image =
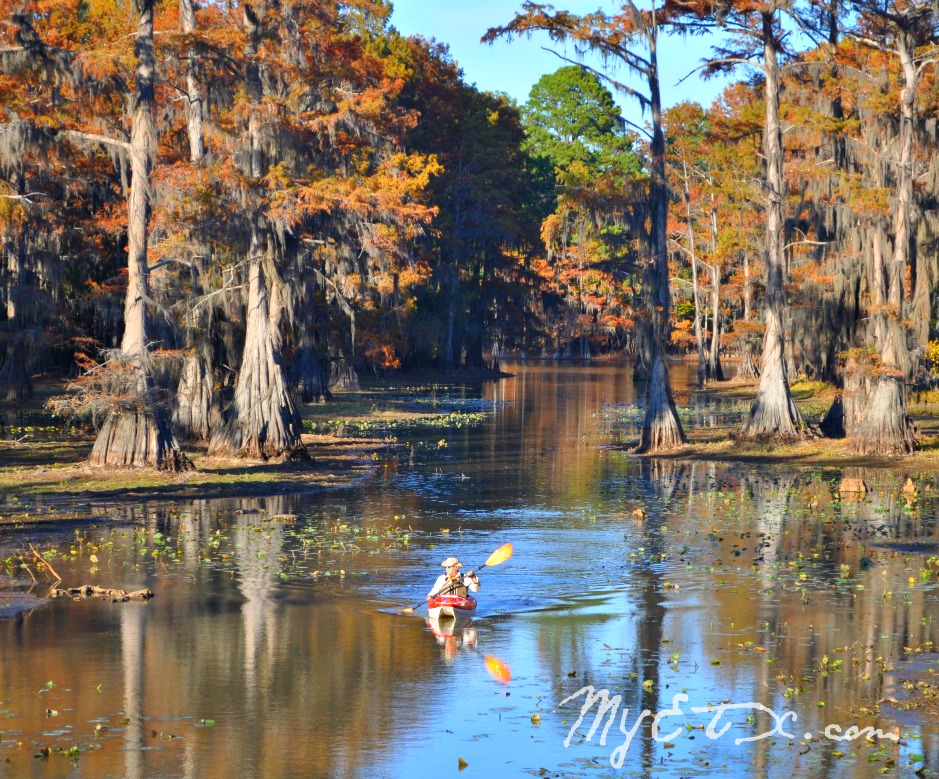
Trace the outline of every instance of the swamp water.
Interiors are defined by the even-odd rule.
[[[605,446],[636,418],[619,405],[635,401],[629,368],[516,364],[515,377],[484,386],[482,396],[448,399],[457,407],[488,412],[478,426],[392,433],[400,439],[376,475],[350,489],[269,498],[88,507],[88,522],[2,530],[3,558],[32,544],[46,555],[65,584],[153,590],[149,603],[54,600],[0,618],[0,777],[421,777],[630,776],[825,777],[934,776],[939,767],[939,724],[876,703],[905,696],[903,682],[936,671],[939,477],[914,475],[918,495],[904,494],[905,472],[638,458]],[[479,613],[468,623],[438,625],[393,611],[421,601],[449,554],[476,568],[505,541],[516,548],[511,560],[482,572]],[[578,722],[588,686],[620,702],[591,733],[602,699]],[[686,424],[713,425],[706,402],[695,399]],[[867,481],[865,496],[839,493],[845,475]],[[880,729],[887,737],[846,739],[851,727]]]

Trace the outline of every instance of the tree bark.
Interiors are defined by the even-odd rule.
[[[888,268],[882,266],[887,254],[883,252],[874,252],[874,279],[871,285],[873,307],[870,324],[878,350],[879,362],[876,372],[871,378],[871,390],[863,420],[852,432],[852,451],[867,455],[909,454],[916,448],[913,427],[907,413],[906,400],[906,380],[911,364],[904,321],[904,300],[905,272],[910,260],[915,225],[913,163],[917,69],[914,59],[915,40],[907,29],[899,28],[896,37],[896,45],[904,80],[900,96],[900,122],[896,171],[896,198],[893,216],[893,249]]]
[[[666,347],[670,333],[671,294],[669,285],[667,255],[667,223],[669,199],[665,166],[665,141],[663,132],[659,78],[657,70],[656,31],[654,26],[649,35],[649,85],[650,107],[653,130],[651,146],[652,159],[649,196],[651,217],[651,256],[644,269],[643,291],[645,300],[647,324],[644,328],[644,348],[650,373],[645,395],[646,412],[636,452],[652,452],[671,448],[684,443],[685,438],[672,395],[668,373]]]
[[[6,400],[15,401],[27,400],[33,396],[33,386],[31,381],[27,351],[24,347],[22,334],[14,334],[7,343],[5,356],[0,363],[0,392]]]
[[[691,259],[692,275],[692,285],[694,308],[694,322],[693,326],[696,342],[698,359],[697,378],[699,384],[703,384],[707,376],[707,368],[702,320],[700,289],[698,278],[698,265],[691,205],[690,183],[687,163],[683,161],[683,177],[684,189],[683,196],[687,221],[686,229],[688,244],[688,251]]]
[[[132,178],[128,203],[128,281],[124,311],[124,330],[121,346],[121,360],[130,368],[131,380],[128,389],[132,402],[121,403],[107,418],[95,441],[89,460],[90,464],[103,467],[149,467],[177,471],[192,467],[180,450],[166,418],[165,411],[156,396],[148,354],[147,317],[148,288],[147,263],[148,233],[151,205],[151,169],[156,146],[156,131],[153,115],[155,64],[153,41],[153,0],[135,0],[133,5],[139,19],[134,47],[137,63],[135,90],[131,106],[131,128],[130,157]]]
[[[188,36],[186,58],[186,114],[191,163],[199,164],[205,155],[203,128],[205,114],[204,91],[199,76],[199,59],[193,48],[193,33],[196,28],[195,3],[191,0],[179,0],[180,32]]]
[[[719,315],[720,303],[720,268],[715,264],[710,264],[711,286],[712,332],[712,337],[709,358],[709,375],[711,379],[723,382],[725,378],[720,359],[720,319]]]
[[[781,441],[799,439],[804,435],[805,425],[791,395],[786,364],[784,329],[786,307],[782,245],[785,189],[781,127],[779,117],[780,75],[774,29],[775,10],[763,11],[763,27],[765,79],[765,111],[763,143],[766,167],[765,190],[767,209],[765,260],[767,277],[764,311],[765,325],[760,382],[756,399],[739,435],[743,439],[772,439]]]
[[[704,337],[702,325],[702,317],[696,253],[692,249],[692,267],[693,297],[695,309],[694,320],[694,328],[697,350],[697,379],[699,384],[703,384],[707,376],[707,366]]]
[[[874,383],[872,393],[866,406],[867,413],[864,418],[853,431],[851,449],[855,453],[866,456],[899,455],[911,453],[915,447],[914,428],[906,412],[904,379],[903,375],[879,375]]]
[[[448,270],[448,306],[446,340],[444,344],[443,363],[445,369],[452,370],[456,367],[455,350],[455,334],[457,299],[457,295],[459,287],[459,269],[456,258],[454,258],[453,267]]]
[[[311,329],[308,324],[303,324],[299,347],[290,372],[291,384],[301,403],[323,403],[333,399],[327,387],[327,383]]]
[[[208,357],[197,351],[186,357],[176,394],[174,410],[172,419],[175,430],[185,438],[208,441],[213,431],[221,427],[221,415],[215,398],[213,372]]]
[[[742,380],[754,380],[759,378],[759,372],[754,361],[754,352],[750,349],[749,344],[745,344],[744,347],[740,365],[734,378]]]
[[[279,337],[275,330],[279,313],[270,308],[264,269],[264,254],[256,224],[252,229],[250,242],[248,310],[243,358],[236,382],[232,407],[227,426],[213,437],[208,452],[214,455],[230,455],[252,459],[285,458],[305,458],[309,456],[301,440],[302,424],[289,391],[278,345]]]

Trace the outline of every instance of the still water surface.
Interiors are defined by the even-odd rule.
[[[915,501],[900,493],[907,474],[884,470],[856,471],[872,489],[860,499],[840,495],[841,469],[638,458],[612,448],[617,408],[636,399],[628,367],[511,365],[514,377],[466,393],[468,405],[489,411],[482,425],[405,436],[376,476],[348,490],[262,499],[140,504],[109,510],[78,526],[3,531],[0,546],[57,548],[54,566],[65,582],[155,591],[148,604],[54,601],[0,620],[0,777],[263,777],[617,776],[838,777],[913,776],[916,769],[939,770],[939,727],[896,711],[870,712],[884,697],[900,697],[909,659],[935,667],[937,588],[928,560],[936,550],[938,481],[918,475]],[[450,554],[476,568],[505,541],[516,547],[510,561],[482,573],[477,617],[454,627],[394,613],[394,607],[420,603]],[[601,746],[602,723],[588,741],[595,711],[576,724],[586,685],[621,696],[620,714]],[[878,728],[903,740],[832,741],[823,734],[830,725]],[[725,712],[709,736],[706,729],[720,704],[752,704]],[[710,424],[699,398],[689,424]],[[678,704],[662,721],[657,741],[648,720]],[[652,714],[626,741],[643,709]]]

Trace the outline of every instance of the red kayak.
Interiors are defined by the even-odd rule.
[[[430,619],[438,619],[442,617],[454,617],[462,616],[471,617],[475,612],[478,603],[471,595],[465,598],[453,595],[442,595],[432,598],[428,603],[428,615]]]

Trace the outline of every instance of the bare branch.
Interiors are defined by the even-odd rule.
[[[193,262],[179,258],[166,258],[147,268],[148,274],[161,268],[173,264],[181,264],[191,269],[197,276],[199,273],[199,267]]]
[[[46,193],[40,192],[33,192],[22,195],[13,195],[0,193],[0,197],[2,197],[11,200],[23,200],[31,204],[34,202],[31,198],[36,197],[42,197],[46,198],[50,197]]]
[[[73,130],[62,130],[58,134],[63,136],[78,143],[79,145],[89,143],[116,147],[128,153],[131,151],[131,144],[125,141],[102,135]]]
[[[806,245],[827,246],[832,242],[824,241],[814,241],[806,239],[802,240],[789,243],[783,246],[782,249],[784,251],[797,246]]]

